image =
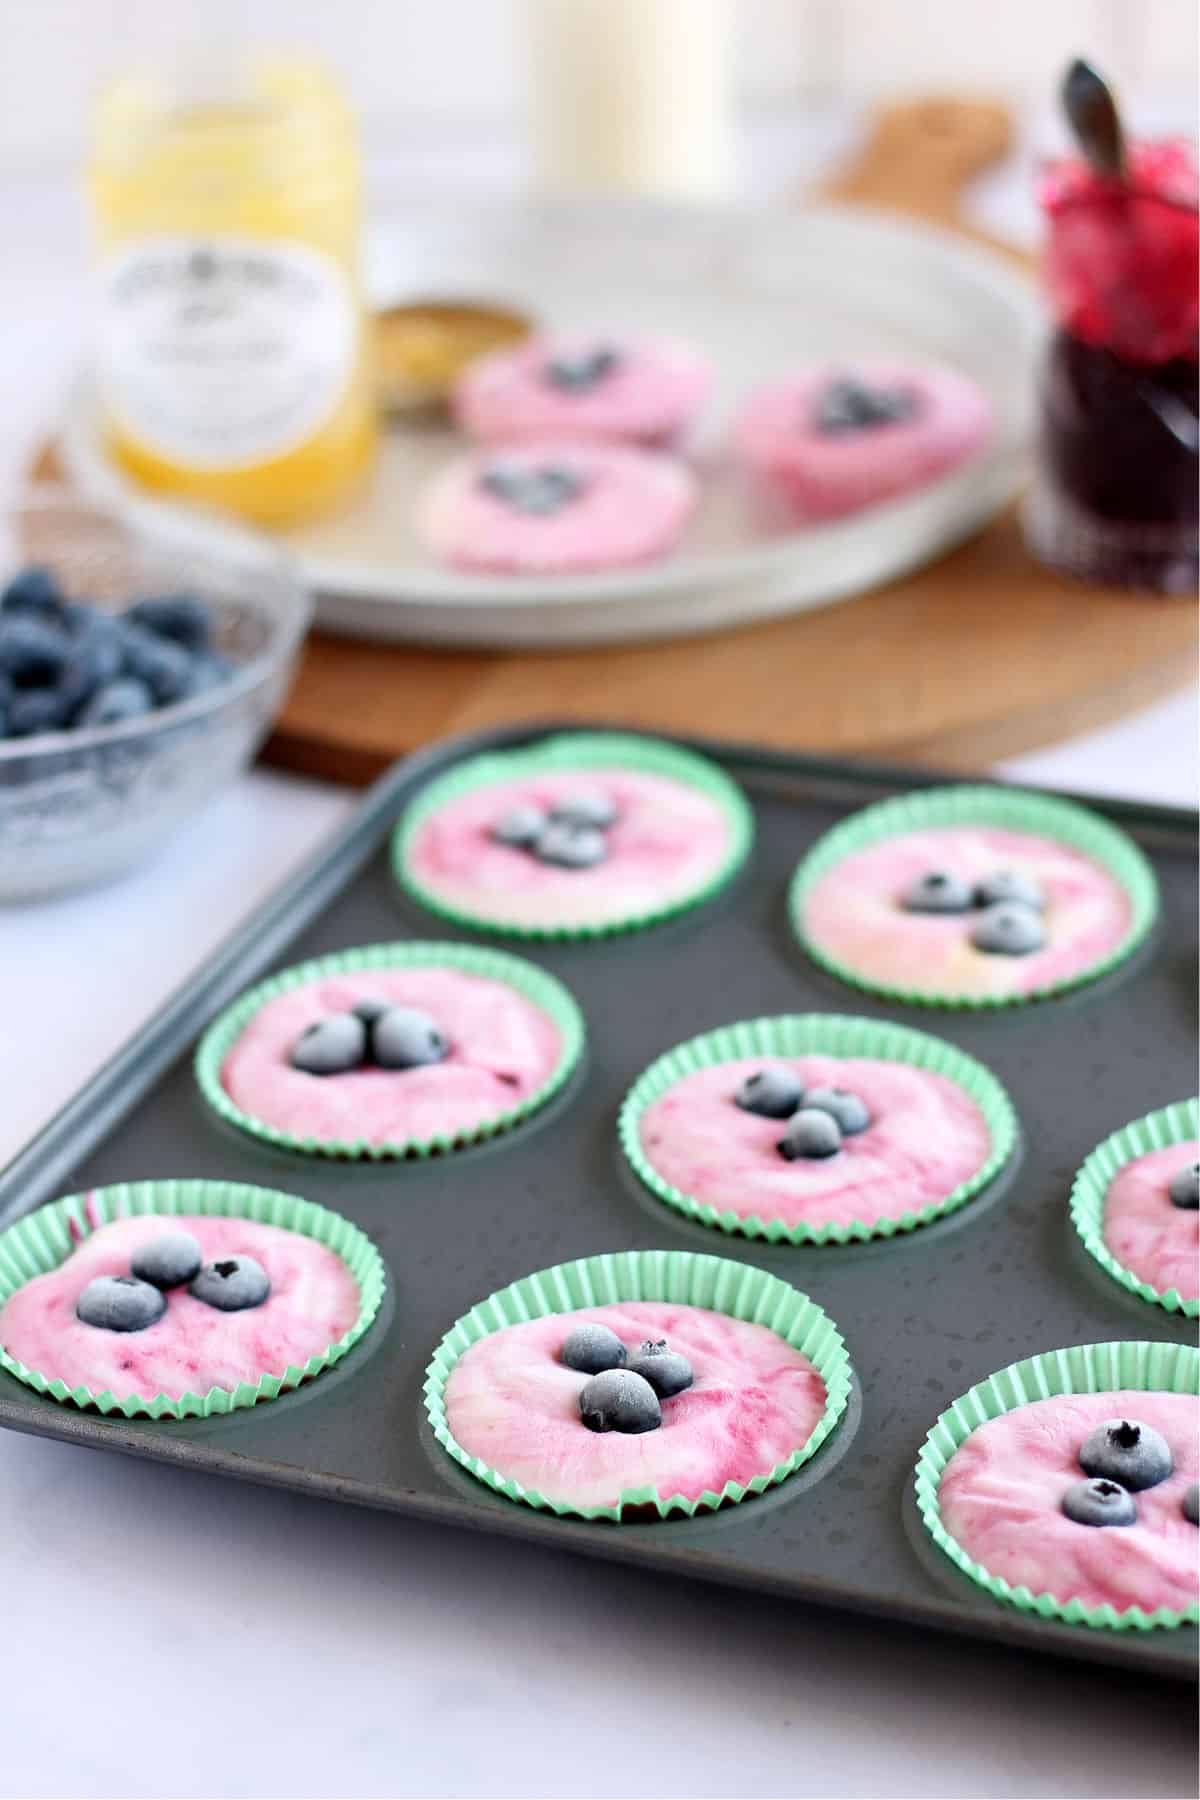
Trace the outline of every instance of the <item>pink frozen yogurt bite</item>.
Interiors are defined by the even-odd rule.
[[[619,742],[612,744],[613,759],[565,767],[552,742],[543,761],[536,752],[517,754],[510,766],[523,772],[503,778],[504,758],[488,759],[488,775],[401,830],[398,852],[400,875],[423,901],[454,916],[534,935],[601,931],[663,917],[707,893],[741,862],[749,843],[748,813],[738,791],[714,770],[707,786],[687,779],[694,762],[682,756],[661,768],[621,766]]]
[[[932,481],[980,451],[992,431],[992,410],[988,398],[972,380],[949,368],[870,360],[850,367],[815,365],[764,386],[748,400],[735,427],[735,444],[751,474],[801,518],[816,521],[831,519],[901,496]]]
[[[230,1046],[219,1069],[222,1088],[250,1128],[265,1126],[298,1144],[391,1147],[468,1137],[497,1117],[534,1101],[562,1065],[565,1051],[561,1029],[544,1009],[504,980],[435,963],[372,967],[317,975],[270,997],[253,1012]],[[389,1009],[399,1009],[399,1054],[405,1055],[404,1033],[415,1027],[436,1034],[431,1051],[418,1043],[411,1055],[430,1059],[388,1065],[369,1047],[388,1032]],[[296,1065],[302,1036],[331,1022],[332,1061],[347,1063],[324,1072]],[[359,1027],[363,1048],[344,1060],[337,1055],[339,1035],[355,1027],[341,1024],[361,1006],[383,1010],[383,1018]]]
[[[1199,1538],[1195,1511],[1200,1403],[1186,1394],[1126,1390],[1037,1400],[978,1426],[951,1457],[943,1471],[938,1496],[941,1523],[956,1543],[990,1575],[1052,1597],[1063,1606],[1074,1600],[1089,1608],[1184,1610],[1197,1602]],[[1143,1460],[1148,1440],[1160,1454],[1154,1468]],[[1084,1483],[1103,1485],[1100,1493],[1081,1492]],[[1108,1445],[1110,1427],[1121,1434]]]
[[[695,505],[695,483],[686,466],[667,456],[628,447],[544,442],[472,453],[452,463],[436,476],[425,496],[421,520],[424,537],[437,557],[463,570],[532,575],[570,574],[643,563],[663,556],[675,546]]]
[[[45,1379],[122,1398],[207,1394],[213,1387],[227,1390],[302,1366],[334,1345],[356,1323],[361,1295],[352,1271],[334,1251],[301,1233],[237,1217],[141,1215],[117,1219],[94,1230],[58,1267],[19,1286],[0,1309],[0,1347]],[[82,1297],[98,1277],[128,1278],[140,1254],[182,1234],[188,1234],[198,1247],[205,1273],[216,1269],[215,1286],[229,1285],[249,1257],[269,1284],[265,1297],[231,1311],[194,1295],[185,1280],[163,1292],[160,1315],[141,1328],[109,1328],[85,1321],[76,1310],[90,1310]]]
[[[640,1150],[654,1173],[694,1204],[722,1214],[795,1228],[847,1227],[858,1222],[870,1228],[938,1205],[978,1174],[993,1153],[992,1134],[980,1106],[956,1081],[928,1070],[886,1060],[812,1055],[793,1058],[755,1057],[720,1062],[682,1076],[646,1107],[637,1124]],[[826,1117],[837,1122],[839,1109],[845,1129],[826,1129],[817,1118],[811,1143],[789,1155],[784,1147],[797,1114],[831,1108]]]
[[[1200,1152],[1200,1142],[1190,1139],[1133,1158],[1117,1171],[1105,1195],[1102,1231],[1104,1242],[1119,1263],[1160,1294],[1174,1288],[1185,1301],[1200,1298],[1200,1213],[1197,1209],[1195,1172]]]
[[[906,832],[853,851],[827,869],[803,895],[797,924],[812,952],[861,984],[908,997],[944,1000],[1005,1001],[1072,985],[1129,944],[1133,912],[1129,892],[1109,870],[1077,849],[1044,836],[982,824],[960,824]]]
[[[450,1433],[464,1452],[561,1508],[579,1510],[616,1506],[630,1490],[647,1489],[664,1501],[676,1496],[689,1500],[764,1476],[804,1446],[826,1411],[826,1383],[809,1359],[769,1328],[685,1304],[641,1301],[614,1303],[503,1327],[471,1345],[453,1367],[445,1388],[445,1411]],[[634,1358],[643,1342],[662,1342],[691,1366],[692,1385],[661,1402],[661,1424],[637,1431],[588,1429],[581,1417],[580,1396],[590,1376],[562,1362],[567,1335],[585,1323],[608,1328]]]
[[[457,422],[471,437],[488,444],[535,440],[602,441],[656,447],[668,446],[690,427],[707,397],[711,382],[711,364],[695,348],[673,339],[603,337],[578,333],[530,340],[473,361],[460,377],[452,401]]]

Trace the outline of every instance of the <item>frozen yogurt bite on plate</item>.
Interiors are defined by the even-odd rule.
[[[559,1513],[613,1519],[708,1510],[744,1499],[782,1481],[810,1457],[840,1421],[849,1389],[849,1367],[840,1335],[816,1303],[775,1277],[714,1258],[658,1250],[588,1258],[531,1276],[483,1302],[448,1332],[430,1366],[426,1387],[427,1410],[439,1441],[471,1473],[511,1499]]]
[[[252,989],[210,1027],[197,1053],[197,1076],[208,1103],[229,1123],[278,1145],[311,1154],[380,1157],[431,1154],[496,1134],[529,1115],[560,1089],[577,1061],[585,1038],[582,1017],[567,990],[555,978],[516,957],[465,945],[410,943],[372,946],[301,963]]]
[[[949,368],[869,360],[849,366],[811,366],[765,385],[747,400],[734,426],[734,444],[749,474],[798,518],[816,522],[837,518],[902,495],[928,484],[978,453],[987,443],[993,424],[991,402],[973,380]]]
[[[1129,1291],[1172,1312],[1195,1317],[1200,1311],[1200,1106],[1195,1098],[1175,1103],[1119,1129],[1094,1149],[1077,1174],[1071,1193],[1071,1217],[1086,1248],[1106,1272]]]
[[[820,839],[795,872],[790,899],[793,924],[809,955],[850,984],[916,1004],[981,1008],[1042,998],[1094,980],[1125,959],[1149,932],[1157,913],[1157,886],[1147,860],[1129,837],[1097,815],[1066,801],[999,787],[929,789],[864,808]]]
[[[669,744],[624,734],[579,732],[550,737],[527,747],[470,758],[430,784],[411,805],[396,834],[392,860],[398,880],[420,903],[458,922],[530,938],[590,937],[638,927],[676,914],[710,897],[735,873],[748,854],[754,829],[750,809],[738,786],[713,762]]]
[[[473,361],[458,380],[452,397],[456,422],[473,439],[487,444],[561,440],[595,441],[657,447],[669,446],[690,428],[709,394],[713,372],[707,358],[691,346],[675,339],[574,333],[540,336]]]
[[[741,1022],[691,1040],[660,1057],[635,1083],[622,1108],[618,1129],[627,1157],[646,1186],[674,1210],[726,1232],[777,1242],[843,1243],[912,1230],[967,1203],[996,1175],[1016,1147],[1016,1116],[1002,1087],[982,1065],[937,1038],[896,1026],[832,1015],[795,1015]]]

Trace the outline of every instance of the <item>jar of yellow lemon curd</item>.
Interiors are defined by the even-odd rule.
[[[360,166],[353,118],[338,88],[319,68],[266,60],[245,68],[225,90],[209,80],[186,87],[151,76],[130,77],[109,88],[98,109],[89,185],[97,239],[99,396],[109,445],[115,458],[146,487],[225,507],[259,522],[285,525],[334,507],[364,473],[376,444],[369,348],[360,284]]]

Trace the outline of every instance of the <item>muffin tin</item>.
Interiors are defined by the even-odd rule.
[[[1168,808],[1088,802],[1129,831],[1152,860],[1162,888],[1162,917],[1152,940],[1118,970],[1073,995],[995,1014],[937,1014],[852,993],[806,957],[788,928],[785,892],[797,859],[851,808],[930,784],[936,778],[691,740],[741,782],[755,810],[759,837],[747,867],[717,899],[661,926],[605,941],[519,947],[569,986],[586,1014],[589,1046],[571,1080],[539,1114],[492,1142],[421,1161],[353,1164],[298,1155],[249,1138],[210,1113],[195,1083],[191,1059],[202,1027],[248,985],[297,960],[379,941],[476,936],[453,930],[402,894],[390,873],[389,836],[399,813],[430,779],[479,751],[525,743],[570,726],[546,724],[456,739],[409,760],[376,783],[345,828],[279,890],[0,1176],[0,1224],[60,1195],[94,1185],[152,1177],[211,1177],[286,1189],[334,1208],[364,1228],[381,1250],[391,1278],[379,1318],[335,1370],[266,1406],[208,1421],[105,1418],[45,1399],[0,1371],[0,1425],[619,1560],[627,1563],[1072,1657],[1190,1679],[1195,1631],[1105,1632],[1022,1614],[994,1601],[949,1563],[924,1532],[913,1499],[913,1467],[928,1428],[954,1397],[1006,1364],[1054,1347],[1126,1338],[1191,1343],[1195,1325],[1122,1289],[1084,1251],[1067,1206],[1074,1171],[1113,1127],[1187,1094],[1194,1084],[1196,815]],[[815,1298],[844,1334],[856,1376],[846,1417],[808,1465],[768,1494],[698,1518],[614,1525],[546,1516],[494,1493],[452,1462],[435,1440],[421,1400],[426,1368],[445,1330],[477,1300],[538,1268],[601,1252],[657,1247],[698,1250],[769,1270]],[[988,1065],[1010,1091],[1020,1117],[1023,1146],[997,1181],[958,1212],[902,1237],[848,1245],[779,1246],[731,1237],[680,1216],[644,1190],[626,1164],[615,1131],[620,1100],[645,1066],[676,1042],[733,1020],[784,1011],[851,1012],[931,1029]]]

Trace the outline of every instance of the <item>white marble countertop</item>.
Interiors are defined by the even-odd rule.
[[[501,1796],[1176,1796],[1196,1791],[1193,1711],[1180,1691],[707,1589],[471,1536],[0,1432],[0,1590],[6,1622],[0,1661],[5,1722],[0,1797]],[[0,912],[0,1163],[14,1153],[346,810],[349,793],[258,770],[210,804],[153,864],[105,890]],[[63,189],[0,189],[5,241],[19,246],[0,296],[1,479],[12,480],[71,369],[78,333],[75,207]],[[1194,801],[1195,694],[1187,693],[1104,733],[1004,765],[1013,778],[1189,804]],[[1009,174],[980,196],[991,224],[1026,225],[1020,177]],[[791,161],[815,169],[846,134],[843,127],[796,137]],[[512,170],[483,145],[448,172],[507,184]],[[780,145],[754,145],[751,187],[767,187],[759,167],[781,168]],[[395,159],[405,174],[425,172],[416,156]]]

